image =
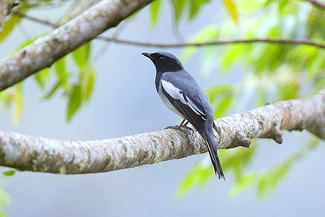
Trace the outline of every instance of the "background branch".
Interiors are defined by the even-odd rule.
[[[53,27],[51,28],[57,28],[61,26],[57,24],[56,24],[45,19],[41,19],[27,14],[25,13],[23,13],[17,10],[13,10],[12,13],[13,15],[21,17],[31,21],[39,23],[45,25]]]
[[[320,9],[325,9],[325,3],[320,2],[316,0],[304,0],[308,2],[309,2]]]
[[[0,165],[15,168],[19,170],[24,170],[55,173],[74,174],[103,172],[134,167],[147,164],[151,164],[163,161],[182,158],[192,155],[206,152],[206,146],[204,142],[197,132],[188,130],[187,134],[176,130],[165,130],[154,132],[118,138],[93,141],[62,141],[36,137],[27,136],[15,133],[0,131]],[[282,140],[281,130],[301,130],[306,129],[320,138],[325,139],[325,88],[319,93],[309,99],[301,99],[276,102],[256,109],[222,118],[216,120],[217,129],[216,140],[218,148],[232,148],[240,146],[249,147],[251,138],[271,138],[280,144]]]
[[[325,49],[325,44],[315,42],[308,40],[285,39],[246,39],[224,40],[220,40],[204,42],[199,42],[195,43],[191,42],[187,43],[157,43],[143,42],[128,40],[119,39],[108,37],[103,36],[99,36],[96,38],[103,40],[111,42],[130,45],[137,46],[149,47],[172,48],[178,48],[190,46],[195,47],[209,46],[224,45],[230,44],[251,43],[267,43],[286,44],[303,45],[307,45]]]
[[[19,4],[19,1],[17,0],[1,0],[0,3],[0,32],[2,32],[2,28],[7,16],[9,15],[12,9],[13,8]]]
[[[103,0],[67,23],[61,26],[50,33],[27,46],[13,55],[0,61],[0,91],[7,88],[40,70],[51,65],[57,60],[82,45],[91,40],[107,29],[117,25],[124,19],[139,9],[149,4],[152,0],[131,0],[115,1]]]

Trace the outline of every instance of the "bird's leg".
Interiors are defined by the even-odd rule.
[[[184,119],[183,120],[179,126],[180,128],[184,128],[192,131],[194,130],[192,128],[187,126],[187,124],[190,122],[188,120]]]
[[[185,119],[183,119],[179,126],[179,127],[186,126],[188,123],[189,122]]]

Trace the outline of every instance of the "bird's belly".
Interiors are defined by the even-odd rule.
[[[158,89],[158,93],[160,97],[163,102],[167,107],[167,108],[181,117],[184,118],[182,114],[176,110],[176,108],[172,105],[168,99],[163,93],[161,89],[161,84]]]

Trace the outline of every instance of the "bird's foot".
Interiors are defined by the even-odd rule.
[[[164,129],[172,129],[182,131],[183,133],[187,133],[187,131],[189,131],[193,132],[194,130],[190,127],[183,125],[177,125],[173,126],[169,126]]]
[[[184,125],[180,126],[181,130],[182,128],[192,132],[194,132],[194,129],[190,127]]]

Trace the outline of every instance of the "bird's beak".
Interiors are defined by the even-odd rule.
[[[152,60],[152,58],[151,53],[143,53],[141,54],[148,58]]]

